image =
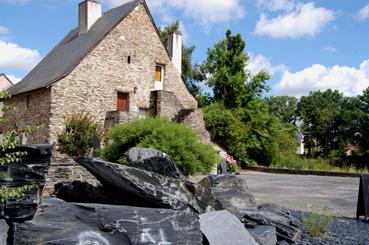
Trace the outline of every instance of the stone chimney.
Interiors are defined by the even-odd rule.
[[[93,25],[102,15],[102,8],[101,3],[95,0],[85,0],[79,3],[79,34],[82,34],[87,32]]]
[[[178,31],[174,31],[176,32],[171,33],[168,38],[168,48],[167,46],[168,52],[173,63],[181,75],[182,73],[182,34]]]

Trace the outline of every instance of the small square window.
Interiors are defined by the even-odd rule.
[[[159,81],[162,82],[163,80],[164,70],[164,66],[162,65],[156,65],[155,72],[155,81]]]

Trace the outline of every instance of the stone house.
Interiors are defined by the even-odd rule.
[[[197,101],[189,91],[180,74],[181,68],[182,37],[180,33],[173,33],[170,37],[168,50],[164,45],[148,8],[144,0],[133,0],[103,13],[100,3],[94,0],[85,0],[79,4],[79,23],[24,79],[9,89],[12,98],[5,102],[16,106],[16,111],[5,111],[5,117],[9,120],[0,128],[1,133],[11,129],[23,131],[26,125],[34,126],[43,125],[42,129],[35,133],[29,138],[27,143],[56,143],[58,133],[64,129],[64,121],[66,117],[78,112],[88,112],[106,129],[117,123],[123,122],[150,114],[186,123],[197,131],[205,141],[210,141],[210,137],[204,126],[203,117]]]

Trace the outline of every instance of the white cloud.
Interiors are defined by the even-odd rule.
[[[9,33],[9,31],[6,27],[2,26],[0,26],[0,35],[7,34]]]
[[[293,0],[256,0],[255,6],[256,4],[257,9],[264,11],[272,11],[270,12],[277,11],[290,11],[294,10],[296,6],[296,2]]]
[[[339,66],[327,67],[320,64],[315,64],[301,71],[293,73],[286,71],[283,75],[279,83],[273,86],[273,90],[279,95],[291,95],[299,97],[303,95],[306,95],[311,91],[331,89],[336,89],[348,96],[354,96],[362,93],[362,91],[369,87],[369,60],[365,60],[360,66],[360,68],[344,66]]]
[[[328,52],[334,53],[338,51],[337,50],[335,47],[329,45],[324,47],[323,46],[322,50]]]
[[[255,56],[251,54],[249,62],[247,67],[250,71],[252,75],[254,75],[261,71],[266,71],[269,75],[273,75],[278,72],[283,72],[287,71],[287,67],[283,64],[275,66],[272,65],[272,62],[270,57],[266,57],[260,54]]]
[[[321,7],[315,7],[315,3],[311,2],[304,4],[298,4],[295,10],[286,14],[277,16],[277,17],[270,19],[264,14],[261,14],[260,18],[257,23],[255,30],[255,34],[263,36],[268,36],[274,38],[297,38],[305,36],[313,37],[323,29],[327,24],[335,19],[335,12],[331,10]]]
[[[13,69],[17,70],[28,71],[31,69],[40,61],[41,57],[38,51],[33,49],[25,48],[20,47],[16,44],[0,40],[0,69]]]
[[[358,15],[359,19],[363,21],[369,18],[369,3],[361,9],[359,10]]]
[[[245,11],[241,4],[241,0],[148,0],[146,1],[149,6],[151,10],[156,12],[168,19],[170,14],[174,10],[178,10],[182,12],[185,16],[192,19],[198,23],[204,26],[208,26],[209,24],[220,23],[226,23],[232,20],[244,17]],[[122,3],[127,2],[127,0],[104,0],[111,6],[115,6]]]

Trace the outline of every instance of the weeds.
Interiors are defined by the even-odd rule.
[[[313,237],[319,237],[324,234],[326,233],[326,231],[327,227],[333,223],[333,218],[329,216],[324,215],[320,215],[316,213],[311,213],[311,214],[303,219],[303,223],[304,225],[308,230],[309,234]]]

